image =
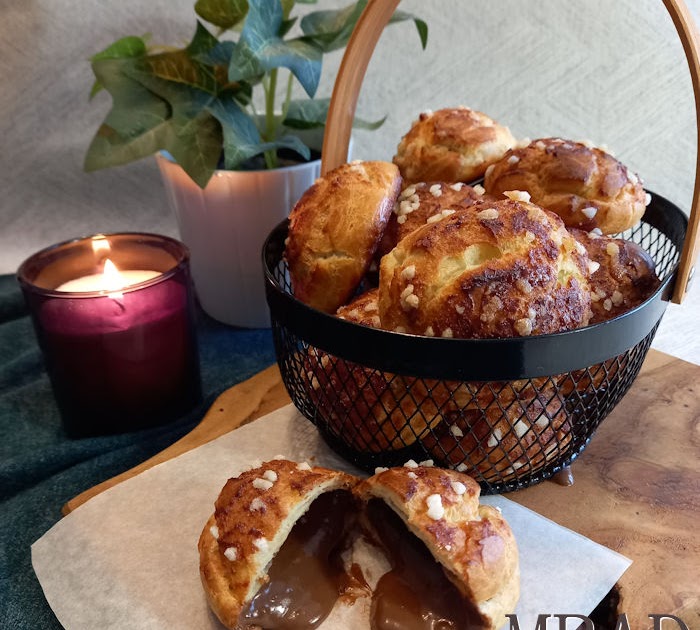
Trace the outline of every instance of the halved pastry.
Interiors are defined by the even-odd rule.
[[[350,490],[357,481],[353,476],[340,472],[284,460],[273,460],[227,481],[215,503],[215,511],[206,524],[199,539],[200,575],[209,604],[221,622],[229,629],[254,629],[274,627],[299,628],[316,628],[331,611],[342,589],[343,564],[339,561],[346,532],[351,525],[357,508]]]
[[[472,478],[454,471],[414,465],[381,471],[358,486],[355,491],[366,503],[365,521],[370,533],[377,538],[388,554],[392,570],[382,576],[374,589],[372,609],[372,628],[401,628],[408,629],[430,627],[425,621],[439,620],[441,628],[479,628],[495,630],[506,623],[506,614],[513,613],[519,597],[519,562],[517,546],[512,531],[497,509],[479,503],[480,488]]]

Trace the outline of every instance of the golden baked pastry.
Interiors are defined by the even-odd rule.
[[[591,318],[590,324],[600,323],[621,315],[647,300],[660,287],[660,281],[655,272],[655,264],[650,255],[638,244],[622,239],[616,239],[571,228],[570,233],[587,249],[590,259]],[[612,382],[616,377],[621,367],[621,362],[616,356],[599,364],[580,370],[575,370],[558,378],[557,387],[561,395],[569,398],[575,392],[579,395],[590,394]],[[625,359],[621,359],[624,366]]]
[[[523,475],[529,475],[541,469],[549,462],[562,457],[571,441],[571,427],[564,404],[564,398],[556,388],[556,382],[546,378],[508,382],[466,383],[456,392],[457,404],[443,414],[442,419],[421,441],[436,461],[470,475],[478,481],[499,482],[514,480]]]
[[[289,232],[285,253],[294,295],[303,302],[324,312],[333,313],[350,298],[370,265],[401,187],[401,180],[397,167],[389,162],[367,161],[342,165],[319,179],[303,195],[290,214]]]
[[[457,107],[422,113],[399,143],[396,154],[393,159],[406,183],[434,181],[457,182],[468,182],[482,177],[487,167],[501,158],[505,152],[517,143],[508,128],[499,124],[483,113],[464,107]]]
[[[508,199],[496,202],[478,202],[471,207],[419,228],[404,238],[380,263],[379,310],[382,327],[391,330],[429,336],[476,338],[497,338],[543,334],[573,329],[587,324],[590,316],[590,293],[588,283],[588,258],[585,248],[568,233],[559,217],[530,203]]]
[[[526,191],[530,194],[532,202],[558,214],[564,221],[567,227],[576,227],[589,231],[597,228],[606,234],[616,234],[636,225],[642,217],[649,199],[636,175],[608,153],[581,143],[555,138],[546,138],[533,141],[527,146],[510,150],[486,172],[484,187],[489,194],[498,195],[514,190]]]
[[[493,482],[537,471],[555,455],[560,455],[569,443],[570,428],[562,399],[547,379],[501,383],[462,382],[399,376],[373,369],[320,352],[307,362],[308,392],[317,409],[317,423],[325,423],[331,433],[360,453],[377,453],[400,450],[419,442],[441,463],[484,480]]]
[[[556,390],[558,381],[545,378],[507,382],[461,382],[398,376],[318,352],[307,360],[307,390],[317,409],[319,421],[326,424],[331,433],[359,452],[376,453],[401,450],[419,441],[436,461],[487,482],[505,481],[536,472],[553,459],[562,455],[571,441],[571,429],[562,393]],[[368,326],[364,310],[355,305],[365,303],[376,306],[376,290],[372,290],[340,311],[348,311],[348,320]]]
[[[273,627],[315,628],[328,616],[338,599],[353,594],[353,578],[365,596],[372,595],[370,627],[421,627],[426,619],[454,621],[453,627],[498,630],[505,614],[512,613],[519,596],[519,567],[517,546],[510,528],[497,509],[479,504],[479,487],[472,479],[454,471],[436,469],[409,461],[403,468],[385,469],[364,481],[336,471],[276,458],[227,481],[215,503],[215,513],[208,520],[199,538],[200,574],[209,605],[225,627],[234,630],[260,630]],[[360,523],[374,545],[384,546],[389,568],[372,587],[363,579],[361,566],[351,565],[345,553],[361,535]]]
[[[583,369],[575,370],[565,374],[552,377],[557,386],[557,393],[568,400],[571,407],[575,407],[580,414],[590,402],[591,396],[596,394],[601,388],[605,388],[615,381],[620,369],[620,362],[617,357],[613,357],[603,362]],[[630,359],[622,359],[622,366]]]
[[[375,328],[379,328],[380,324],[378,308],[378,288],[373,288],[354,299],[350,304],[340,307],[336,313],[339,318],[359,324]]]
[[[397,591],[411,601],[411,609],[425,608],[425,600],[431,600],[436,616],[450,619],[457,628],[478,627],[495,630],[503,625],[506,614],[513,613],[519,597],[519,563],[517,546],[511,529],[496,508],[479,504],[480,488],[470,477],[454,471],[422,466],[404,467],[379,472],[358,486],[355,491],[368,504],[366,509],[368,528],[380,539],[392,561],[392,570],[381,578],[375,589],[373,609],[391,608],[391,602],[385,602]],[[425,549],[400,543],[404,527],[420,541]],[[397,623],[394,627],[413,627]]]
[[[631,241],[607,237],[572,229],[571,234],[586,248],[591,262],[590,271],[591,305],[592,313],[591,324],[611,319],[639,305],[651,296],[661,284],[655,272],[655,264],[650,255],[639,245]]]
[[[406,187],[400,194],[388,223],[377,252],[379,258],[389,252],[409,233],[428,222],[438,220],[437,216],[443,213],[449,214],[454,210],[467,208],[477,201],[495,200],[495,197],[486,194],[482,186],[478,185],[473,187],[461,182],[454,183],[442,182],[420,182]]]
[[[348,525],[342,517],[343,513],[355,514],[356,506],[349,491],[358,479],[341,472],[283,460],[273,460],[228,480],[216,501],[214,514],[209,518],[199,538],[200,576],[209,604],[221,622],[229,629],[243,627],[251,629],[269,627],[267,621],[271,615],[296,614],[309,616],[328,614],[339,594],[327,581],[317,581],[315,573],[328,572],[325,561],[342,542],[343,529]],[[310,569],[290,576],[286,572],[295,569],[295,552],[303,554],[304,540],[309,536],[316,536],[316,554],[305,561],[313,563]],[[276,571],[282,573],[273,588],[266,588],[273,582],[268,575]],[[273,563],[273,557],[289,554],[288,562]],[[312,600],[306,593],[311,583],[316,591]],[[294,602],[289,601],[289,589],[293,590]],[[339,519],[327,519],[329,512]]]

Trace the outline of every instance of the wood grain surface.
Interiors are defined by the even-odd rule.
[[[632,559],[633,563],[619,582],[621,598],[619,611],[626,613],[631,630],[645,630],[652,627],[649,613],[673,614],[681,618],[691,630],[700,629],[700,536],[698,532],[700,504],[700,368],[651,349],[638,378],[627,395],[601,426],[587,449],[573,464],[574,486],[565,487],[549,481],[528,489],[508,494],[509,498]],[[98,493],[159,463],[174,457],[268,413],[290,402],[276,366],[272,366],[254,377],[224,392],[216,401],[200,424],[189,434],[156,456],[133,469],[85,492],[66,504],[63,512],[68,513]]]

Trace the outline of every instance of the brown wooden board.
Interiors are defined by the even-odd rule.
[[[690,630],[700,629],[700,417],[700,367],[652,350],[631,390],[601,426],[588,447],[572,466],[575,483],[568,488],[549,481],[506,496],[511,499],[632,559],[633,564],[619,581],[621,600],[618,610],[627,614],[630,630],[645,630],[653,625],[648,615],[652,613],[673,614],[682,619]],[[175,457],[291,402],[275,365],[220,395],[200,424],[189,434],[162,452],[133,469],[92,488],[71,500],[64,507],[65,515],[100,492],[157,464]],[[665,621],[664,630],[677,628],[672,621]],[[577,611],[541,611],[550,614]]]

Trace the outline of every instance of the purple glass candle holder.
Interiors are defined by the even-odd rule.
[[[174,239],[154,234],[124,233],[89,237],[61,243],[38,252],[22,263],[17,274],[31,315],[66,432],[73,437],[126,432],[162,424],[174,419],[194,407],[201,399],[199,364],[194,325],[194,308],[187,247]],[[128,278],[126,287],[107,283],[101,291],[91,284],[103,285],[100,274],[107,273],[108,259]],[[76,280],[86,283],[78,290],[64,283]]]

